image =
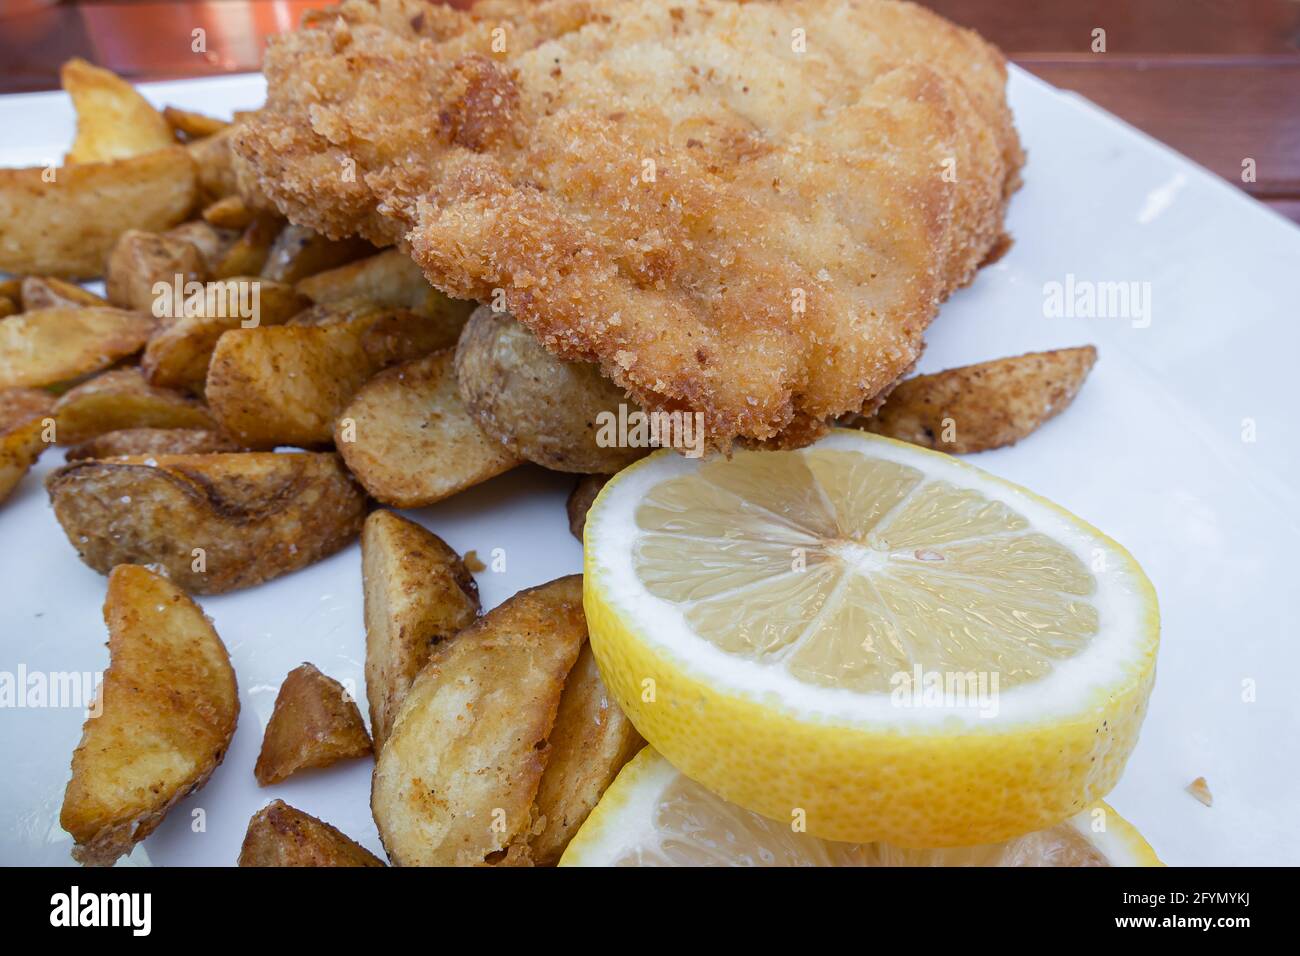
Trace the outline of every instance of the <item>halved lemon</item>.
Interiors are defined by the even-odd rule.
[[[780,822],[803,818],[809,833],[831,840],[930,848],[994,843],[1050,827],[1088,808],[1113,787],[1135,743],[1153,681],[1159,627],[1156,597],[1143,571],[1123,548],[1083,521],[1024,489],[943,454],[856,431],[837,430],[811,447],[796,451],[752,451],[700,462],[662,451],[626,469],[606,485],[586,517],[584,591],[591,641],[605,681],[643,736],[677,768],[727,800]]]
[[[726,802],[676,770],[652,748],[646,747],[624,768],[568,846],[560,866],[1048,866],[1112,866],[1145,867],[1163,865],[1139,832],[1104,802],[1098,802],[1058,825],[1001,843],[973,847],[923,850],[898,848],[882,843],[852,844],[822,840]]]

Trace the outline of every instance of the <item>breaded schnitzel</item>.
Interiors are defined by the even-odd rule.
[[[349,0],[273,43],[267,58],[268,105],[237,137],[236,149],[260,188],[292,220],[336,237],[352,234],[407,246],[434,285],[453,296],[502,303],[552,351],[567,359],[592,361],[647,408],[702,411],[714,447],[745,439],[798,445],[816,436],[828,418],[870,407],[914,362],[940,302],[966,281],[1003,237],[1002,215],[1024,159],[1005,99],[1004,58],[978,37],[914,5],[883,0],[573,0],[480,2],[466,13],[413,0]]]

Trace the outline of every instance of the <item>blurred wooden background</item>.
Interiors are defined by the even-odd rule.
[[[1078,92],[1206,166],[1300,223],[1300,2],[1294,0],[922,0],[954,21],[974,28],[1003,49],[1011,59],[1055,85]],[[231,73],[258,69],[266,36],[291,28],[303,10],[328,4],[315,0],[103,0],[52,5],[46,0],[0,0],[0,93],[55,89],[59,63],[76,54],[137,80]],[[1241,183],[1242,161],[1255,159],[1257,181]],[[1106,30],[1106,53],[1092,53],[1093,30]],[[205,31],[206,52],[192,51],[192,31]]]

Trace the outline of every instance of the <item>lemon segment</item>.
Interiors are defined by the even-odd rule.
[[[1146,867],[1163,865],[1139,832],[1104,802],[1098,802],[1061,824],[1005,842],[974,847],[926,850],[903,849],[880,843],[860,844],[829,842],[730,804],[681,774],[648,746],[623,769],[569,845],[560,866],[1018,866]]]
[[[1112,788],[1136,740],[1152,684],[1159,627],[1155,592],[1130,554],[1099,531],[1038,496],[946,455],[856,431],[838,430],[807,450],[747,452],[699,463],[662,451],[625,470],[606,485],[586,517],[584,594],[592,645],[608,686],[644,737],[675,766],[727,800],[781,822],[803,813],[810,833],[829,840],[928,848],[993,843],[1051,827],[1089,807]]]

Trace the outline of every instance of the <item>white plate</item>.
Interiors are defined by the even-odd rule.
[[[921,371],[1041,349],[1095,342],[1101,359],[1072,409],[1017,447],[974,457],[978,465],[1045,494],[1103,529],[1131,549],[1156,584],[1165,618],[1158,678],[1141,741],[1111,801],[1171,864],[1300,864],[1298,723],[1292,679],[1300,670],[1300,642],[1294,612],[1300,500],[1296,492],[1297,438],[1290,402],[1300,338],[1294,307],[1300,264],[1300,230],[1207,172],[1087,103],[1014,70],[1009,93],[1029,156],[1025,186],[1012,202],[1009,224],[1017,242],[1009,254],[946,304],[930,332]],[[378,853],[380,847],[368,807],[369,761],[354,761],[260,790],[251,772],[277,689],[288,669],[308,659],[330,675],[363,688],[363,639],[359,549],[355,544],[325,562],[252,590],[201,600],[231,652],[241,688],[242,715],[231,751],[206,788],[180,805],[128,861],[164,864],[233,864],[250,815],[275,796],[331,822]],[[80,562],[49,511],[41,480],[62,458],[49,452],[0,511],[0,672],[101,671],[107,664],[101,612],[105,580]],[[485,608],[526,587],[580,569],[580,548],[567,531],[563,505],[569,478],[525,468],[414,516],[462,551],[504,549],[506,571],[478,574]],[[0,709],[0,863],[68,863],[70,841],[56,820],[83,714],[66,709]],[[0,97],[0,165],[56,163],[72,137],[73,114],[61,93]],[[1150,283],[1149,323],[1143,318],[1048,318],[1045,284],[1077,281]],[[263,81],[250,76],[146,86],[151,100],[220,114],[261,104]],[[1183,790],[1200,775],[1207,778],[1215,804],[1207,809]]]

